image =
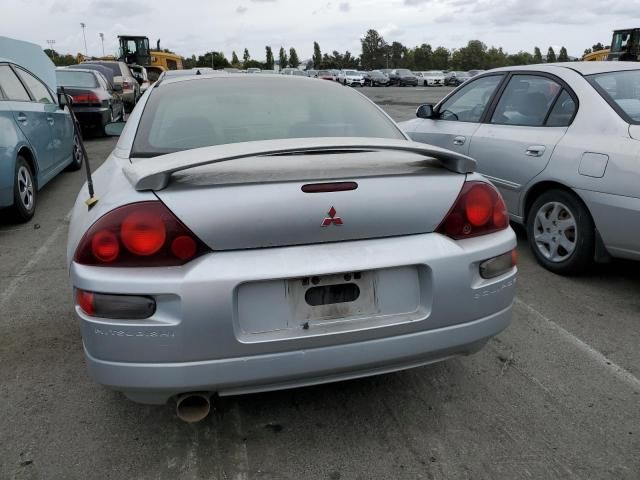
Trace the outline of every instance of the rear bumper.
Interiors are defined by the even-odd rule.
[[[88,107],[85,108],[81,107],[75,107],[73,110],[82,127],[89,128],[101,127],[110,121],[110,111],[108,108]]]
[[[137,269],[90,267],[71,263],[71,281],[75,287],[94,292],[151,295],[157,300],[156,314],[144,321],[120,321],[88,317],[78,309],[84,345],[91,376],[98,382],[144,402],[161,403],[178,392],[201,390],[234,393],[290,387],[368,375],[429,363],[470,352],[507,326],[515,293],[516,269],[488,281],[478,275],[478,263],[514,249],[517,243],[511,228],[499,232],[457,242],[436,233],[366,240],[237,251],[212,252],[182,267]],[[313,322],[291,301],[296,296],[289,279],[340,274],[347,272],[376,272],[375,294],[377,310],[349,313],[334,320]]]
[[[205,391],[216,392],[221,395],[231,395],[298,387],[362,377],[401,370],[437,362],[456,356],[474,353],[483,347],[487,340],[504,330],[511,321],[511,305],[505,309],[492,315],[467,323],[423,332],[350,344],[256,356],[196,362],[155,364],[151,363],[121,363],[102,361],[93,357],[85,348],[85,355],[89,371],[94,380],[113,389],[123,391],[132,400],[144,403],[162,404],[178,393],[192,391]]]

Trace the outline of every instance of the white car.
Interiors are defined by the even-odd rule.
[[[414,72],[418,78],[418,85],[423,86],[445,86],[445,75],[443,71],[433,70],[432,71]]]
[[[356,70],[340,70],[337,77],[337,81],[341,83],[346,86],[364,86],[365,82],[364,76]]]

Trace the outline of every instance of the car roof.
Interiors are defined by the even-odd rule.
[[[544,64],[537,64],[518,66],[497,68],[489,71],[507,71],[520,70],[525,71],[529,70],[547,72],[551,73],[560,68],[573,70],[583,76],[600,73],[630,70],[640,70],[640,63],[636,62],[602,61],[584,61],[580,62],[563,62]]]
[[[193,73],[189,75],[169,76],[165,76],[160,83],[163,84],[170,84],[188,81],[223,78],[224,79],[228,79],[233,78],[233,81],[243,81],[248,80],[255,81],[256,76],[252,75],[229,75],[228,73],[215,71],[216,72],[204,72],[199,75]],[[270,74],[268,73],[260,75],[260,78],[270,78],[277,79],[282,82],[287,81],[303,82],[316,81],[315,79],[311,79],[305,75],[305,76],[286,75],[276,74]]]

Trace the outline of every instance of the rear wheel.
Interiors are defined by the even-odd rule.
[[[590,214],[585,206],[574,194],[561,190],[550,190],[539,196],[534,202],[529,211],[527,219],[527,227],[528,241],[531,249],[539,263],[547,269],[555,273],[567,275],[576,274],[582,271],[592,263],[595,241],[595,228]]]
[[[27,222],[32,218],[35,212],[37,193],[31,168],[25,158],[19,155],[16,161],[14,184],[14,202],[12,208],[13,217],[19,222]]]
[[[83,157],[82,149],[80,143],[80,138],[77,133],[74,133],[73,149],[72,153],[73,159],[72,161],[66,169],[68,171],[73,171],[78,170],[82,167]]]

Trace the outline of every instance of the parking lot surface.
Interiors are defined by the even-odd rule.
[[[315,387],[218,399],[215,411],[201,423],[189,425],[177,420],[172,405],[158,407],[138,405],[91,382],[85,370],[79,327],[74,315],[65,261],[67,215],[83,182],[82,171],[60,175],[40,192],[38,213],[31,222],[20,226],[0,219],[0,479],[36,479],[332,479],[586,479],[640,479],[640,270],[635,262],[617,262],[596,267],[587,275],[565,279],[539,268],[528,251],[524,234],[519,233],[520,272],[512,325],[478,354],[399,373]],[[365,88],[361,89],[397,120],[411,119],[417,103],[435,103],[449,88]],[[101,163],[115,144],[115,139],[92,139],[86,142],[93,169]]]

